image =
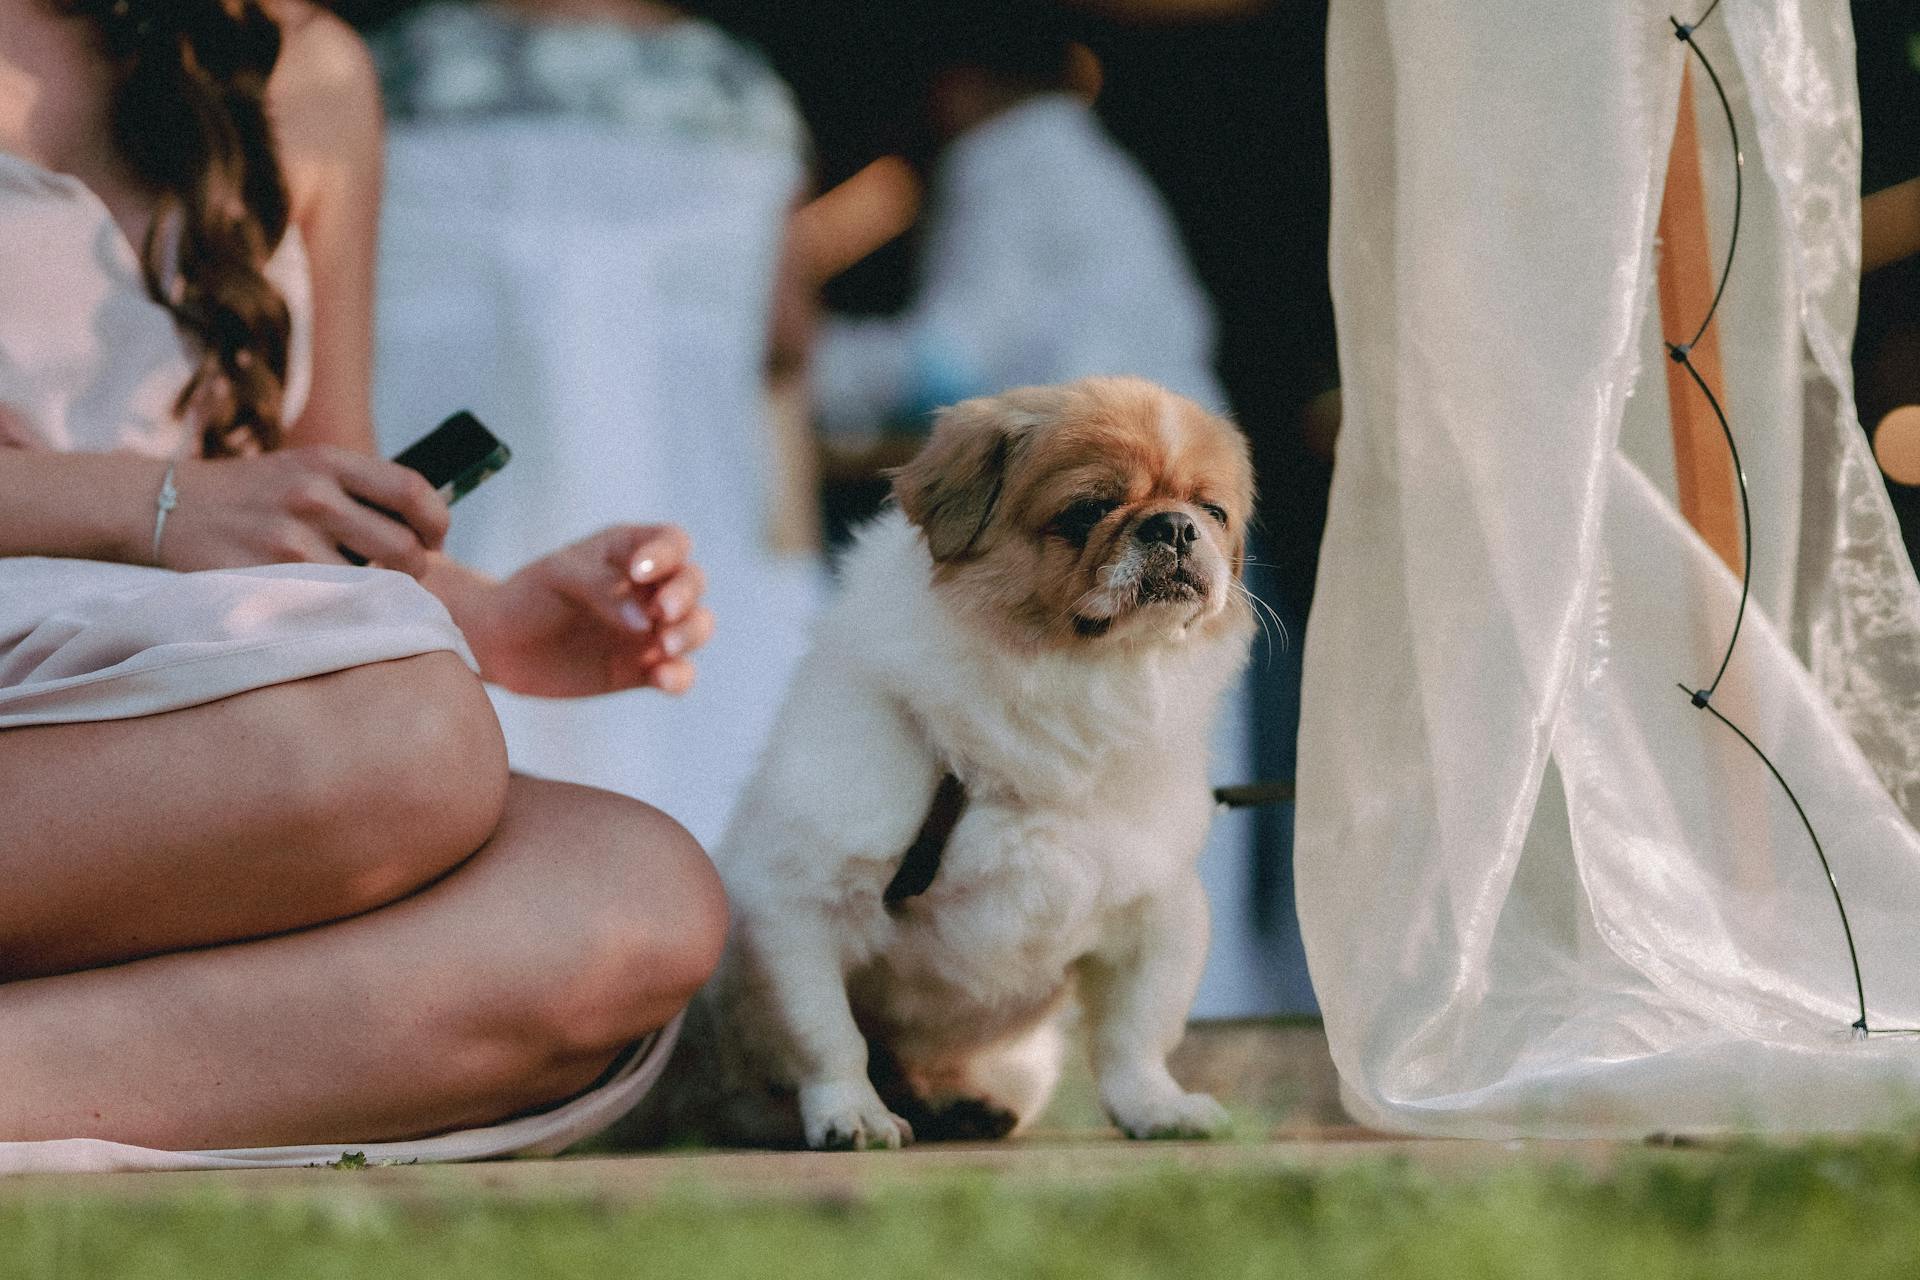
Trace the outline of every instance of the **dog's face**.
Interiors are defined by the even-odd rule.
[[[1236,588],[1243,564],[1254,487],[1246,440],[1236,427],[1183,398],[1135,378],[1092,378],[1055,387],[1029,388],[960,403],[941,414],[928,445],[894,477],[894,495],[910,520],[922,530],[935,563],[935,582],[948,597],[1019,641],[1051,647],[1184,638],[1191,629],[1233,625],[1245,615]]]

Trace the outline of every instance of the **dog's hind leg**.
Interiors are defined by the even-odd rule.
[[[920,1141],[982,1141],[1007,1137],[1030,1125],[1045,1108],[1059,1079],[1064,1052],[1064,1038],[1056,1015],[1021,1035],[966,1056],[933,1065],[904,1066],[881,1045],[870,1041],[870,1072],[877,1089],[893,1110],[907,1119]]]

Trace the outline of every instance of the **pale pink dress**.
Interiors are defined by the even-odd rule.
[[[472,661],[462,636],[439,601],[401,573],[341,566],[289,565],[184,574],[149,567],[69,559],[0,556],[0,728],[138,717],[197,705],[261,687],[374,662],[445,650]],[[78,180],[0,151],[0,466],[7,447],[133,452],[161,460],[193,450],[195,434],[171,412],[189,373],[188,353],[170,316],[146,294],[135,250],[97,195]],[[639,1044],[606,1083],[556,1109],[493,1126],[405,1142],[182,1153],[150,1150],[94,1140],[0,1143],[0,1171],[212,1168],[323,1163],[357,1150],[370,1160],[453,1160],[557,1150],[611,1123],[642,1096],[663,1067],[677,1024]],[[285,238],[267,271],[290,305],[293,328],[286,417],[296,419],[309,391],[311,351],[311,284],[304,247],[296,229]]]

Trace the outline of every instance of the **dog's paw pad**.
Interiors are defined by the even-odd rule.
[[[1230,1127],[1230,1119],[1225,1109],[1211,1096],[1201,1093],[1180,1093],[1127,1110],[1124,1114],[1117,1110],[1113,1118],[1130,1139],[1208,1138],[1223,1133]]]
[[[991,1141],[1005,1138],[1019,1126],[1020,1117],[1014,1112],[981,1098],[961,1097],[931,1108],[920,1127],[920,1138],[932,1141]]]
[[[889,1111],[869,1087],[862,1098],[859,1090],[849,1087],[828,1087],[813,1091],[802,1091],[802,1112],[808,1146],[820,1150],[863,1150],[882,1147],[896,1149],[913,1140],[913,1130],[905,1120]]]

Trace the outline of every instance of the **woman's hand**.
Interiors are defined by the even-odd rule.
[[[321,445],[283,449],[253,457],[180,461],[175,474],[180,503],[169,515],[159,551],[162,565],[182,571],[282,563],[347,563],[343,548],[374,564],[419,576],[431,565],[428,552],[439,547],[449,525],[446,504],[419,474],[397,464],[352,450]]]
[[[609,528],[536,561],[487,592],[470,617],[459,617],[486,679],[514,692],[551,697],[585,696],[649,685],[675,695],[690,689],[696,672],[687,655],[711,638],[714,618],[699,602],[705,585],[703,572],[689,561],[690,541],[685,532],[671,525],[625,525]]]

